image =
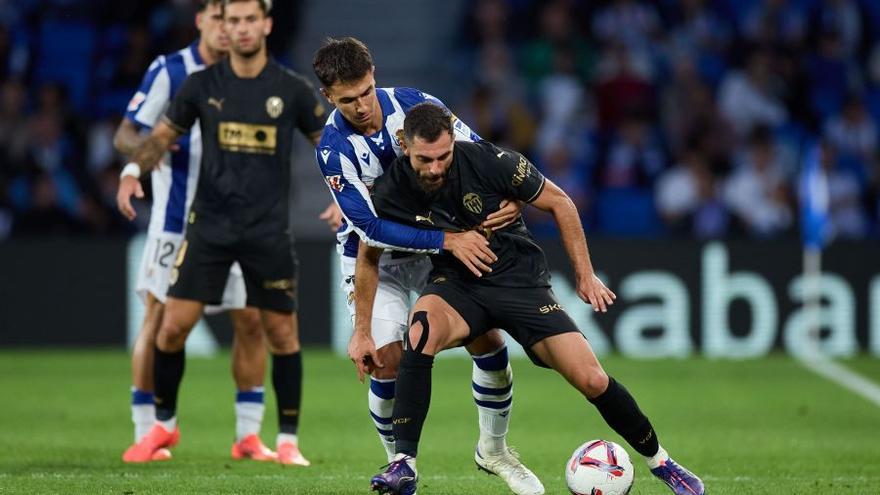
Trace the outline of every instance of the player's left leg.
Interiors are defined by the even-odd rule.
[[[303,370],[299,336],[297,314],[266,309],[261,309],[260,313],[267,338],[268,347],[272,357],[272,380],[276,398],[279,426],[279,432],[276,444],[277,462],[286,465],[310,466],[310,462],[301,454],[298,444],[298,427],[300,414]]]
[[[275,453],[263,444],[259,436],[265,409],[264,400],[264,383],[267,349],[259,311],[255,308],[229,310],[229,316],[234,329],[232,351],[232,371],[237,389],[235,404],[236,420],[236,439],[231,450],[231,456],[235,459],[247,458],[260,461],[274,461],[277,457]]]
[[[606,374],[586,339],[579,332],[569,332],[548,337],[534,344],[530,349],[538,358],[558,372],[596,407],[608,425],[627,441],[630,446],[644,457],[653,474],[666,483],[676,495],[702,495],[704,491],[703,483],[698,477],[672,460],[660,445],[652,424],[640,409],[634,398],[624,386]]]

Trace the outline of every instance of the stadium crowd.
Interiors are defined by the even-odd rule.
[[[839,239],[880,238],[880,3],[867,0],[547,0],[474,0],[464,13],[461,29],[449,51],[458,72],[467,75],[454,111],[487,139],[525,152],[576,201],[589,233],[610,236],[678,236],[704,239],[724,237],[778,238],[797,234],[798,172],[814,147],[822,143],[821,160],[828,173],[832,227]],[[186,46],[194,37],[189,0],[119,2],[96,0],[19,0],[0,3],[0,238],[48,233],[98,235],[126,234],[146,224],[129,225],[115,211],[114,198],[121,159],[112,149],[113,130],[153,57]],[[273,53],[282,58],[296,27],[301,2],[276,2]],[[554,228],[538,215],[528,220],[534,233],[554,236]]]

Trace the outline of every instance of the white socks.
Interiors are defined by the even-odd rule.
[[[247,391],[238,391],[236,395],[235,409],[236,413],[236,441],[239,441],[248,436],[254,434],[259,434],[261,427],[265,410],[264,399],[264,391],[263,387],[256,387]]]
[[[473,357],[472,378],[472,386],[474,399],[478,409],[480,432],[480,439],[477,447],[482,455],[499,455],[506,451],[506,440],[512,403],[512,370],[509,364],[506,346],[492,353]]]
[[[661,445],[658,451],[653,457],[644,457],[646,463],[650,469],[654,469],[658,467],[665,461],[669,459],[669,455]]]

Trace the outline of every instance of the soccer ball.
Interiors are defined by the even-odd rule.
[[[624,495],[628,494],[633,484],[634,478],[633,466],[627,453],[621,446],[613,442],[602,440],[591,440],[578,447],[567,463],[565,473],[568,487],[572,495]]]

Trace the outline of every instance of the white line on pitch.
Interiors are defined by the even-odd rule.
[[[857,373],[834,361],[824,356],[817,354],[810,353],[807,355],[801,356],[797,356],[798,360],[807,368],[817,374],[849,390],[880,407],[880,386]]]

